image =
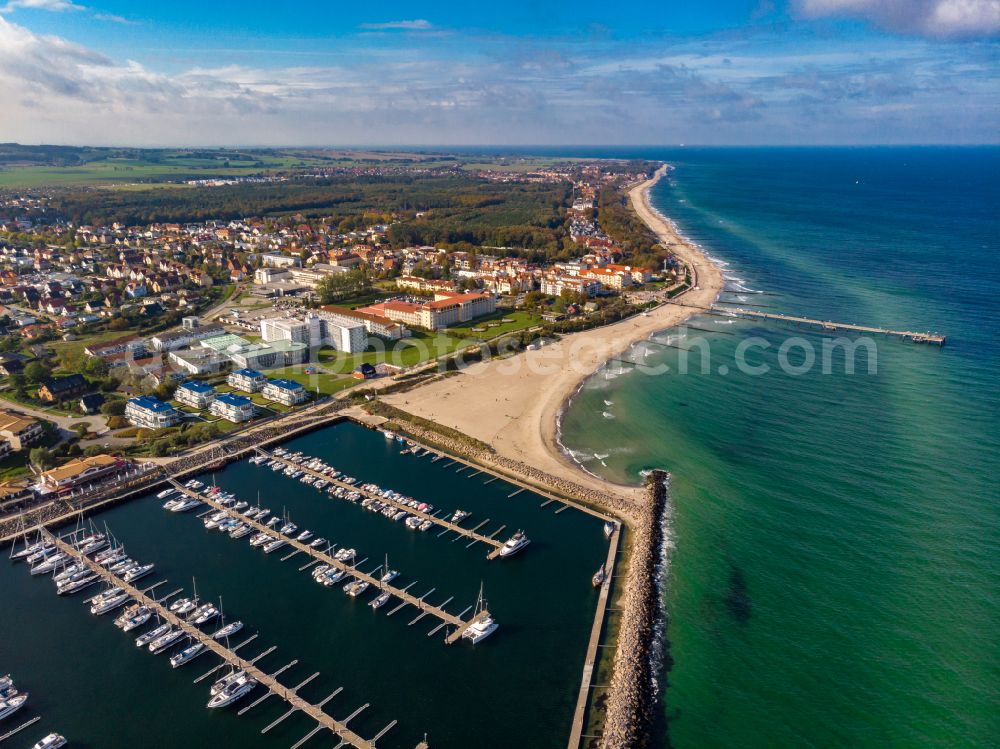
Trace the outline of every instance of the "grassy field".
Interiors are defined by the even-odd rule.
[[[499,311],[492,315],[486,316],[448,328],[448,333],[457,335],[462,337],[483,340],[491,339],[497,336],[526,329],[542,323],[542,318],[536,314],[521,310],[523,311],[509,312]],[[485,330],[476,330],[484,327]]]
[[[468,340],[462,337],[443,334],[414,331],[412,337],[393,342],[385,342],[377,348],[373,347],[361,354],[346,354],[329,348],[321,349],[319,353],[319,362],[324,369],[343,374],[348,374],[363,363],[375,364],[386,363],[402,367],[410,367],[456,351]]]
[[[0,169],[0,188],[7,187],[75,186],[92,185],[115,187],[127,187],[136,183],[161,183],[176,188],[179,181],[227,177],[242,177],[277,171],[321,165],[329,166],[329,162],[318,158],[295,154],[273,155],[261,154],[257,160],[229,158],[223,153],[211,158],[192,157],[184,152],[165,151],[160,158],[153,160],[116,157],[98,158],[81,165],[63,166],[37,165],[10,165]]]

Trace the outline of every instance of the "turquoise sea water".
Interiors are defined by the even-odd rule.
[[[778,347],[798,335],[821,357],[823,333],[703,315],[689,322],[695,329],[667,331],[655,339],[676,346],[701,338],[710,345],[709,366],[691,356],[689,374],[678,374],[680,350],[656,345],[635,348],[633,360],[671,366],[669,373],[654,377],[618,364],[590,379],[563,419],[562,440],[588,470],[620,480],[638,482],[641,469],[659,465],[672,471],[672,562],[666,594],[670,664],[664,670],[667,731],[660,744],[682,747],[866,746],[995,746],[1000,728],[1000,497],[995,486],[1000,467],[997,327],[1000,315],[1000,149],[929,149],[701,150],[632,154],[667,159],[677,167],[653,192],[652,202],[712,255],[726,262],[727,300],[821,319],[948,334],[944,349],[877,337],[875,356],[859,354],[854,375],[845,374],[843,350],[832,356],[832,373],[785,374],[779,367]],[[736,348],[750,336],[762,339],[746,355],[747,363],[772,367],[761,377],[739,371]],[[800,346],[787,357],[794,366],[804,360]],[[877,357],[877,373],[869,374],[868,359]]]

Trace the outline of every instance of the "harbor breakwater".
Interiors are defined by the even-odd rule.
[[[669,476],[665,471],[654,470],[647,479],[649,500],[640,510],[640,519],[632,529],[631,554],[628,577],[620,605],[623,612],[618,637],[611,684],[606,703],[606,715],[600,749],[635,749],[650,745],[650,730],[656,718],[658,698],[656,675],[661,654],[663,631],[662,582],[665,571],[665,539],[668,504],[667,483]]]

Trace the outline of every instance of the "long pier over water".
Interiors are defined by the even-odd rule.
[[[895,330],[876,327],[819,320],[797,316],[757,311],[743,308],[726,309],[726,312],[742,316],[763,319],[820,327],[825,330],[838,331],[847,331],[892,336],[910,340],[916,343],[929,343],[943,346],[946,341],[946,336],[937,334]]]
[[[244,670],[273,694],[288,702],[292,712],[300,711],[337,736],[340,740],[339,746],[349,745],[361,749],[376,749],[374,741],[365,739],[348,728],[345,722],[339,721],[323,711],[321,706],[309,702],[252,663],[244,660],[231,650],[192,624],[178,616],[156,600],[103,567],[60,538],[44,530],[43,534],[61,550],[87,566],[109,585],[118,587],[129,594],[134,600],[154,610],[161,620],[181,629],[193,640],[200,643],[235,668]]]
[[[945,335],[927,332],[908,331],[814,319],[806,317],[761,311],[739,307],[719,307],[718,303],[711,306],[692,304],[676,300],[663,300],[668,304],[696,309],[709,313],[739,316],[816,327],[830,331],[846,331],[896,337],[918,343],[926,343],[944,345],[947,339]]]
[[[441,626],[449,625],[454,628],[445,639],[446,644],[452,644],[460,639],[462,635],[471,625],[490,616],[489,612],[485,610],[466,621],[446,611],[442,608],[425,603],[424,597],[417,597],[400,588],[384,583],[380,579],[359,570],[355,567],[305,543],[280,535],[274,530],[254,520],[237,513],[230,508],[209,498],[191,491],[172,478],[170,483],[179,491],[235,518],[266,534],[284,539],[289,546],[321,562],[337,568],[346,574],[367,582],[374,588],[389,593],[404,603],[412,605],[421,612],[420,618],[427,614],[442,621]]]

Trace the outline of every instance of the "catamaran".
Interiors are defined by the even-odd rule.
[[[486,602],[484,598],[482,584],[473,617],[476,621],[467,628],[462,634],[462,638],[469,640],[475,645],[496,631],[499,625],[489,615],[479,618],[483,614],[486,612]]]

